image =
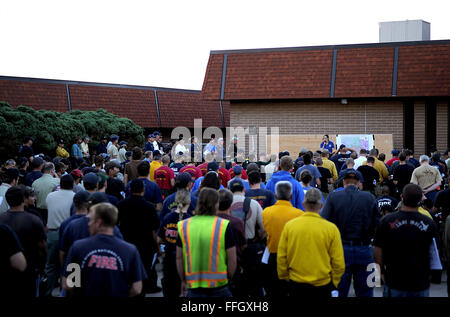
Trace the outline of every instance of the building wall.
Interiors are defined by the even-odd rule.
[[[448,128],[449,130],[448,123],[448,103],[446,102],[440,102],[442,103],[437,103],[437,119],[436,117],[437,125],[436,137],[437,143],[437,147],[438,151],[442,153],[447,149],[449,144],[448,141]]]
[[[250,126],[263,127],[279,127],[280,134],[393,134],[394,147],[401,149],[403,145],[403,102],[389,101],[355,101],[349,100],[347,105],[343,105],[339,102],[329,102],[325,101],[317,102],[286,101],[280,102],[251,102],[239,103],[231,102],[231,109],[230,122],[232,127],[240,126],[246,128]]]
[[[425,142],[425,103],[421,102],[422,103],[415,103],[414,106],[414,151],[415,157],[425,153],[426,149]]]

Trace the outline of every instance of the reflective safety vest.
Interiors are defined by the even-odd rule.
[[[227,259],[225,245],[225,232],[229,223],[229,220],[210,215],[197,215],[178,223],[178,231],[182,241],[183,247],[183,257],[187,288],[214,288],[223,286],[228,284],[227,265]]]

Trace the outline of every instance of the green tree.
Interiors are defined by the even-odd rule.
[[[121,140],[125,140],[129,143],[129,147],[134,146],[143,146],[144,140],[144,130],[128,118],[121,118],[103,109],[95,111],[73,111],[65,113],[43,110],[35,110],[26,106],[19,106],[15,109],[5,102],[0,102],[0,133],[1,137],[0,148],[0,158],[3,160],[17,156],[18,150],[25,136],[32,136],[34,140],[33,148],[36,153],[43,153],[54,158],[57,145],[59,139],[64,139],[66,148],[70,152],[71,147],[77,137],[89,136],[91,140],[90,145],[90,152],[94,153],[98,145],[101,138],[113,134],[119,135]]]

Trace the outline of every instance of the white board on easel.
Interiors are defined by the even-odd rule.
[[[365,149],[369,151],[374,148],[374,135],[370,134],[345,134],[347,135],[341,134],[343,135],[337,135],[336,138],[336,145],[338,150],[341,144],[343,144],[348,148],[355,150],[358,154],[361,149]]]

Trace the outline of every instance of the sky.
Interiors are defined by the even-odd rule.
[[[175,0],[151,1],[79,0],[45,1],[0,0],[0,75],[136,85],[201,90],[210,51],[219,50],[343,44],[378,43],[379,22],[421,19],[431,23],[431,40],[450,39],[450,0],[397,1],[391,0],[363,1],[329,0],[301,1],[230,0],[224,1],[179,1]]]

